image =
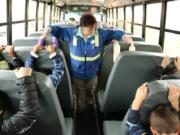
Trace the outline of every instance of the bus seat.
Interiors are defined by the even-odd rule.
[[[134,52],[124,51],[126,52],[120,53],[115,62],[111,71],[104,91],[99,91],[97,96],[100,108],[101,111],[105,113],[118,112],[126,112],[132,100],[135,93],[136,88],[137,89],[139,85],[146,81],[151,81],[155,79],[156,79],[155,68],[156,70],[157,65],[161,63],[163,55],[159,53],[141,52],[136,51]]]
[[[151,52],[162,52],[162,49],[160,45],[156,45],[145,42],[134,42],[135,48],[136,46],[136,51],[140,51]],[[121,51],[127,51],[129,49],[129,45],[125,42],[124,41],[120,41],[119,43],[121,46]]]
[[[140,110],[140,122],[141,124],[145,129],[149,127],[148,120],[147,115],[148,117],[148,112],[154,107],[157,105],[162,104],[169,104],[169,102],[167,98],[168,90],[167,85],[168,83],[172,83],[180,87],[180,80],[159,80],[157,81],[153,81],[149,83],[148,84],[148,88],[149,90],[147,98],[144,101]],[[128,111],[127,112],[122,122],[117,120],[118,121],[107,120],[103,122],[103,129],[104,135],[128,135],[127,130],[126,123],[127,119]],[[134,94],[133,96],[135,96]]]
[[[103,124],[103,131],[104,135],[121,135],[120,132],[121,132],[120,128],[122,123],[122,121],[117,121],[113,120],[115,121],[104,121]]]
[[[55,88],[54,88],[52,83],[48,77],[44,74],[39,72],[33,72],[33,76],[35,80],[38,91],[40,104],[40,113],[38,118],[36,122],[24,135],[37,135],[41,134],[46,135],[73,135],[73,131],[74,127],[72,118],[65,118],[62,112],[61,107],[59,103]],[[1,70],[0,73],[1,74],[0,78],[0,82],[1,90],[8,95],[8,96],[11,100],[12,104],[12,110],[17,110],[19,106],[19,97],[16,84],[16,78],[14,72],[15,71]],[[10,111],[9,109],[8,114],[12,115],[11,109]]]
[[[104,47],[104,52],[102,56],[102,63],[99,73],[99,78],[98,89],[103,90],[105,89],[105,85],[103,84],[106,84],[110,73],[114,63],[113,59],[113,55],[114,51],[113,49],[114,45],[110,44],[110,45]],[[158,45],[151,45],[144,42],[135,42],[136,51],[153,52],[162,52],[162,48]],[[121,48],[121,52],[126,51],[127,51],[129,47],[127,46],[130,46],[126,43],[122,41],[120,42]]]
[[[20,38],[21,39],[16,39],[13,43],[14,46],[33,46],[37,44],[39,37],[40,35],[41,37],[42,32],[37,32],[30,34],[30,37]],[[70,76],[71,74],[70,70],[71,71],[70,67],[71,67],[70,61],[70,57],[69,48],[66,42],[65,42],[61,40],[60,43],[60,49],[63,51],[67,65],[67,66],[69,70]],[[51,40],[52,36],[50,34],[46,40],[46,44],[45,42],[46,45],[51,44]]]
[[[33,46],[37,44],[39,37],[23,37],[25,38],[20,38],[15,40],[13,43],[14,46]],[[45,43],[46,45],[51,44],[51,37],[48,37],[45,41]]]
[[[144,38],[137,36],[136,36],[131,33],[125,33],[130,37],[131,37],[133,41],[141,41],[139,42],[144,41],[145,41]],[[121,39],[120,41],[122,41]]]
[[[113,57],[114,49],[114,45],[110,44],[112,45],[105,46],[103,51],[102,58],[102,64],[101,64],[98,76],[98,84],[97,89],[100,90],[104,90],[105,88],[105,86],[107,82],[109,75],[114,64]]]
[[[143,41],[145,40],[141,37],[135,36],[129,36],[131,37],[133,41]]]
[[[29,35],[29,37],[40,37],[42,35],[43,31],[36,31],[38,32],[34,32]],[[49,34],[48,36],[50,37],[52,35]]]
[[[61,83],[57,89],[57,93],[60,101],[63,112],[70,112],[70,110],[74,110],[75,105],[74,100],[74,94],[72,89],[71,80],[69,73],[69,72],[64,56],[63,52],[59,49],[58,48],[56,52],[61,55],[65,64],[65,73],[61,82]],[[39,53],[40,56],[35,65],[34,68],[35,71],[40,71],[40,72],[44,70],[49,71],[53,68],[53,64],[52,60],[48,59],[49,55],[45,49]],[[17,46],[16,48],[15,46],[15,51],[18,57],[24,62],[29,55],[30,57],[30,51],[32,50],[33,46]],[[5,59],[6,60],[10,63],[12,63],[12,61],[10,57],[8,55],[6,51],[3,51],[2,54]],[[68,111],[65,111],[66,110]]]

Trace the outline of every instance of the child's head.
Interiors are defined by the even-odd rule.
[[[80,19],[80,25],[82,29],[83,36],[85,36],[86,37],[91,35],[95,33],[97,22],[95,17],[91,14],[85,13],[87,14],[83,14]]]
[[[179,119],[179,115],[177,111],[170,106],[164,105],[159,105],[157,106],[151,111],[149,119],[152,133],[154,135],[178,135],[179,123],[180,122]]]

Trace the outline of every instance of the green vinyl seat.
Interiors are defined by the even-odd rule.
[[[63,52],[59,49],[56,49],[56,51],[62,58],[65,65],[65,69],[64,70],[65,72],[61,82],[56,91],[60,101],[60,103],[64,113],[67,112],[67,113],[72,112],[72,114],[73,114],[75,106],[75,101],[74,93],[72,89],[71,79],[69,73],[69,72],[65,59]],[[40,51],[39,56],[40,56],[37,60],[34,66],[34,70],[37,71],[41,72],[46,71],[51,71],[53,67],[53,61],[48,58],[49,56],[48,52],[44,49],[45,50]],[[16,46],[15,49],[15,51],[18,57],[24,62],[29,55],[30,57],[30,51],[32,50],[33,46]],[[2,55],[8,62],[8,63],[12,63],[12,60],[8,55],[6,51],[4,51],[3,50]]]
[[[163,57],[162,54],[158,53],[142,52],[137,51],[133,52],[126,51],[119,54],[113,66],[107,81],[106,86],[104,90],[100,90],[97,94],[97,97],[100,109],[103,113],[111,113],[126,112],[132,100],[136,90],[140,84],[141,84],[146,81],[151,81],[156,79],[157,77],[155,71],[157,67],[157,65],[161,63]]]

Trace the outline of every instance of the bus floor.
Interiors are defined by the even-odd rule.
[[[84,112],[78,113],[77,111],[76,116],[75,130],[75,134],[78,135],[100,135],[99,132],[99,125],[97,121],[96,110],[94,107],[94,104],[88,104],[86,110]]]

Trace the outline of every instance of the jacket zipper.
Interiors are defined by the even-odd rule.
[[[86,46],[85,48],[85,77],[86,75]]]

